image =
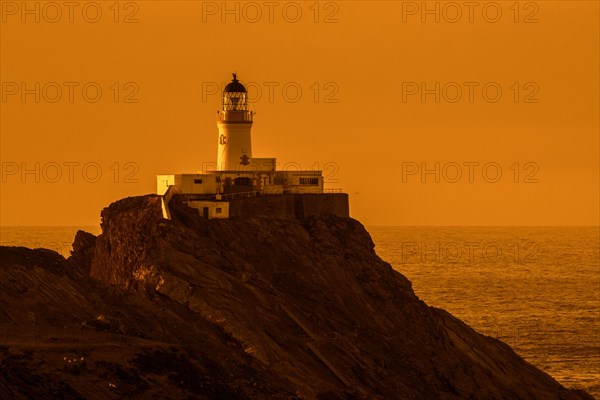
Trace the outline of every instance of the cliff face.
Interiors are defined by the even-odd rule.
[[[0,247],[0,400],[31,400],[190,399],[252,399],[289,398],[293,394],[279,378],[270,374],[255,360],[243,351],[237,342],[217,325],[201,318],[182,305],[156,294],[139,295],[108,287],[84,275],[81,268],[51,250]]]
[[[0,270],[14,282],[23,277],[25,288],[40,287],[42,301],[21,304],[20,298],[32,293],[31,289],[2,297],[10,314],[0,316],[13,325],[25,311],[34,314],[35,319],[52,318],[55,326],[70,324],[101,337],[102,346],[84,340],[78,342],[97,363],[80,372],[77,382],[88,379],[105,386],[110,378],[131,397],[148,398],[169,392],[168,398],[445,399],[591,399],[585,392],[566,390],[549,376],[522,360],[504,343],[477,333],[445,311],[429,307],[414,295],[409,281],[377,256],[371,238],[361,224],[354,219],[326,216],[298,219],[234,218],[223,220],[204,220],[193,209],[174,204],[170,222],[161,218],[160,198],[154,195],[120,200],[102,211],[102,234],[94,240],[81,233],[68,263],[56,255],[34,260],[32,250],[2,250],[11,255]],[[42,379],[64,382],[75,394],[86,391],[49,367]],[[3,362],[15,356],[22,366],[32,362],[21,354],[22,346],[6,348]],[[122,356],[112,358],[108,348],[125,343]],[[13,388],[0,376],[0,394]],[[36,362],[48,366],[50,356],[42,354]],[[112,398],[88,393],[85,398]],[[129,379],[113,372],[127,370]]]

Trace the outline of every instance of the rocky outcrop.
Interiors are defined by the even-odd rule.
[[[0,247],[0,399],[22,400],[87,399],[92,400],[133,399],[290,399],[294,395],[288,388],[289,384],[270,374],[218,325],[201,318],[187,308],[161,295],[149,294],[142,296],[106,286],[86,276],[60,255],[50,250]]]
[[[95,363],[79,370],[76,380],[69,380],[69,372],[53,372],[51,356],[23,353],[24,346],[10,346],[0,358],[11,366],[10,380],[22,373],[21,365],[44,365],[45,370],[31,380],[69,385],[74,396],[84,391],[81,379],[108,387],[110,383],[129,392],[130,398],[153,398],[172,389],[168,398],[395,399],[511,399],[560,400],[591,399],[585,392],[568,390],[518,356],[505,343],[477,333],[445,311],[429,307],[415,296],[409,281],[375,254],[373,241],[357,220],[332,216],[316,216],[299,219],[252,218],[202,219],[196,210],[174,203],[171,210],[172,220],[163,220],[159,196],[145,196],[120,200],[102,211],[102,234],[95,239],[89,277],[53,254],[41,259],[33,250],[2,250],[12,254],[0,270],[12,292],[4,301],[10,314],[0,316],[11,323],[71,324],[91,334],[102,335],[102,341],[78,341]],[[0,390],[16,390],[0,372]],[[19,299],[33,293],[45,300],[22,303]],[[117,346],[124,354],[111,358],[110,346]],[[111,398],[85,392],[85,398]],[[69,262],[74,263],[81,252],[76,249]],[[12,289],[23,278],[22,291]],[[22,315],[30,315],[30,321],[20,321]]]
[[[89,275],[90,273],[96,239],[94,235],[84,231],[78,230],[76,233],[72,247],[70,261],[77,267],[82,268],[85,275]]]

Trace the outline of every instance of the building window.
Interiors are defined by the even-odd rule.
[[[203,182],[203,180],[201,179],[194,179],[194,184],[202,184]]]
[[[300,185],[313,186],[318,186],[319,184],[319,178],[299,178],[299,181]]]
[[[221,214],[222,212],[222,208],[216,208],[215,213],[217,214]]]

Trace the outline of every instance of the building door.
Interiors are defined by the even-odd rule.
[[[209,219],[209,208],[207,207],[203,207],[203,217],[207,219]]]

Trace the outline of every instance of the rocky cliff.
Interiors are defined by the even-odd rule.
[[[69,261],[50,251],[3,247],[0,268],[0,313],[5,345],[0,350],[0,398],[24,398],[114,399],[123,398],[214,399],[567,399],[592,399],[586,392],[568,390],[515,354],[506,344],[477,333],[445,311],[429,307],[415,296],[409,281],[376,255],[371,237],[357,220],[332,216],[309,217],[304,219],[240,218],[208,220],[199,217],[197,211],[174,203],[171,220],[163,220],[159,196],[145,196],[120,200],[102,211],[102,234],[95,238],[88,234],[78,233]]]

